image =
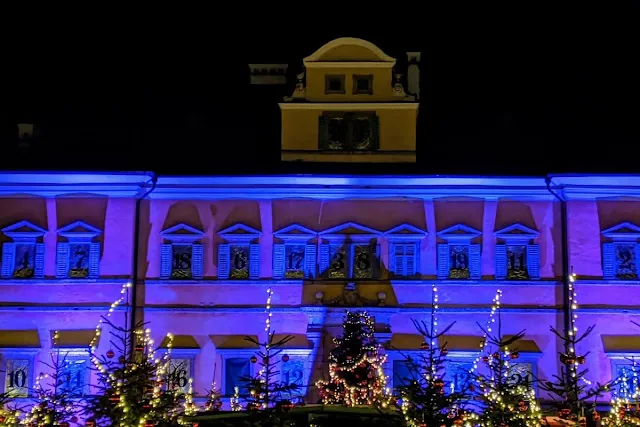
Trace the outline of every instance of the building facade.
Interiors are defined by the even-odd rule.
[[[101,316],[110,311],[114,323],[148,322],[155,342],[162,347],[167,333],[174,333],[173,357],[180,386],[192,378],[195,392],[202,397],[214,381],[228,398],[241,377],[257,367],[250,360],[255,350],[243,337],[252,336],[264,341],[266,290],[273,290],[271,327],[279,335],[291,335],[280,369],[283,381],[299,382],[307,402],[318,398],[313,382],[328,375],[327,356],[347,308],[365,309],[375,317],[377,336],[387,349],[390,387],[403,370],[403,357],[419,351],[423,338],[417,335],[412,320],[429,320],[433,285],[439,289],[439,325],[454,323],[447,335],[450,360],[449,379],[456,388],[459,374],[477,359],[483,331],[477,326],[488,321],[495,292],[502,290],[502,331],[513,335],[526,328],[526,339],[519,344],[521,366],[535,378],[550,379],[559,372],[562,346],[549,327],[563,330],[568,274],[577,274],[578,330],[596,327],[576,350],[586,356],[589,381],[605,382],[622,372],[639,349],[640,300],[634,293],[640,286],[640,177],[627,176],[565,176],[518,178],[389,176],[313,176],[195,177],[146,174],[55,173],[0,173],[0,388],[27,400],[38,372],[46,372],[52,350],[67,355],[67,386],[81,395],[95,393],[96,378],[90,369],[88,349]],[[340,38],[320,49],[306,61],[308,74],[282,108],[284,160],[354,162],[364,157],[405,163],[415,156],[415,125],[417,102],[392,80],[392,59],[367,42]],[[376,144],[353,150],[354,134]],[[106,354],[112,347],[104,332],[96,352]],[[125,304],[111,308],[128,282]],[[355,131],[361,113],[367,124]],[[324,112],[348,112],[349,117]]]

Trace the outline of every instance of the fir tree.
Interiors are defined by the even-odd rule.
[[[271,301],[273,293],[270,287],[267,291],[267,301],[266,306],[267,316],[265,324],[265,330],[267,338],[265,342],[260,342],[254,338],[247,336],[245,340],[257,346],[259,350],[250,358],[250,363],[259,363],[260,369],[258,373],[250,377],[242,378],[241,381],[249,394],[246,400],[248,410],[268,409],[274,405],[290,407],[291,403],[288,398],[299,389],[299,385],[292,383],[285,383],[278,380],[280,376],[279,363],[288,361],[289,355],[283,354],[284,346],[294,337],[290,336],[275,340],[275,332],[271,330]]]
[[[222,407],[221,393],[216,384],[215,379],[212,383],[210,390],[207,391],[205,404],[204,405],[204,411],[209,412],[219,412]],[[215,376],[215,369],[214,367],[214,378]]]
[[[390,401],[389,393],[386,387],[386,379],[382,367],[386,359],[380,352],[374,336],[374,326],[373,319],[365,312],[347,312],[343,324],[343,336],[333,340],[336,346],[329,354],[330,365],[329,370],[330,377],[328,381],[320,380],[316,384],[320,391],[324,404],[344,404],[348,406],[361,405],[375,405],[383,408],[387,407]]]
[[[103,357],[92,353],[92,359],[98,371],[98,394],[88,401],[85,410],[97,426],[131,426],[143,425],[150,426],[163,422],[174,421],[181,412],[182,405],[185,401],[185,395],[173,382],[169,371],[170,365],[170,354],[172,335],[168,335],[169,339],[168,350],[162,358],[156,359],[153,340],[150,339],[150,329],[143,330],[143,324],[138,324],[133,335],[128,328],[116,326],[104,317],[104,323],[110,327],[112,336],[111,345],[117,352],[110,350]]]
[[[421,346],[423,352],[416,358],[406,357],[408,377],[401,379],[402,383],[399,387],[394,384],[399,393],[402,410],[406,424],[411,427],[424,426],[451,426],[462,419],[462,406],[466,398],[464,390],[447,393],[447,385],[444,380],[446,363],[448,351],[444,342],[441,347],[440,339],[453,326],[454,322],[439,332],[437,326],[437,317],[438,301],[437,288],[432,286],[432,303],[431,314],[429,323],[413,320],[415,327],[424,340]]]
[[[20,424],[20,420],[21,410],[13,405],[13,396],[9,392],[0,393],[0,427],[15,427]]]
[[[517,361],[519,357],[518,343],[524,336],[524,330],[508,338],[503,335],[501,317],[501,293],[499,289],[494,299],[490,320],[486,328],[478,325],[484,333],[483,354],[482,359],[487,369],[479,373],[475,371],[470,374],[472,383],[479,392],[476,398],[479,403],[480,410],[476,417],[471,417],[479,426],[496,427],[527,427],[539,426],[541,422],[540,408],[536,400],[530,373],[522,370]]]
[[[65,371],[66,363],[66,354],[62,353],[59,349],[52,351],[52,363],[44,363],[50,370],[51,374],[39,373],[34,389],[35,401],[30,411],[22,422],[28,425],[35,425],[40,427],[59,426],[64,426],[68,427],[70,423],[77,423],[80,409],[77,399],[78,391],[66,385],[65,380],[67,375]],[[59,338],[57,330],[53,337],[54,348]]]
[[[550,326],[550,330],[563,342],[564,352],[560,352],[560,361],[564,366],[559,375],[553,375],[553,381],[540,381],[541,390],[547,391],[554,401],[554,406],[557,416],[568,423],[577,422],[581,416],[588,416],[588,420],[594,421],[600,417],[595,410],[595,400],[603,394],[610,390],[613,382],[602,384],[598,383],[594,384],[586,379],[587,369],[579,369],[580,365],[584,364],[589,353],[578,355],[577,350],[577,345],[593,332],[594,326],[588,327],[584,333],[578,334],[575,324],[577,317],[577,295],[575,291],[576,274],[570,274],[569,281],[570,302],[568,311],[569,321],[568,331],[560,332]]]

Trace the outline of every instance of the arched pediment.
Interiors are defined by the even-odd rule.
[[[391,66],[395,65],[396,60],[383,52],[382,50],[370,42],[357,38],[345,37],[332,40],[321,47],[312,54],[304,59],[304,65],[316,62],[378,62],[387,63]]]

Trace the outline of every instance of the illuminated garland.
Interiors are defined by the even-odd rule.
[[[231,410],[235,412],[238,412],[242,410],[242,406],[240,403],[239,391],[239,387],[235,385],[234,390],[234,395],[230,398],[230,402]]]

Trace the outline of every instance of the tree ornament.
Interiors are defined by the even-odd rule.
[[[123,364],[123,366],[126,362],[126,360],[125,356],[120,356],[118,360],[120,364]]]
[[[584,364],[586,363],[586,359],[585,356],[578,356],[576,359],[576,361],[580,364]]]
[[[144,350],[144,346],[140,344],[139,344],[135,346],[135,351],[138,352],[143,352]]]
[[[285,363],[289,361],[290,359],[289,355],[288,354],[284,354],[282,357],[282,361]]]
[[[111,349],[106,352],[106,357],[110,359],[111,359],[115,356],[115,352]]]
[[[440,352],[441,356],[445,356],[448,355],[448,351],[449,352],[447,348],[442,348]]]
[[[72,424],[73,423],[77,423],[78,422],[78,418],[77,416],[73,416],[71,419]]]
[[[428,350],[429,348],[429,346],[427,342],[425,341],[423,341],[420,346],[420,349],[424,350]]]
[[[515,351],[511,353],[510,356],[511,359],[518,359],[519,357],[519,352]]]
[[[251,356],[250,361],[252,363],[257,363],[257,358],[254,354],[254,356]]]

